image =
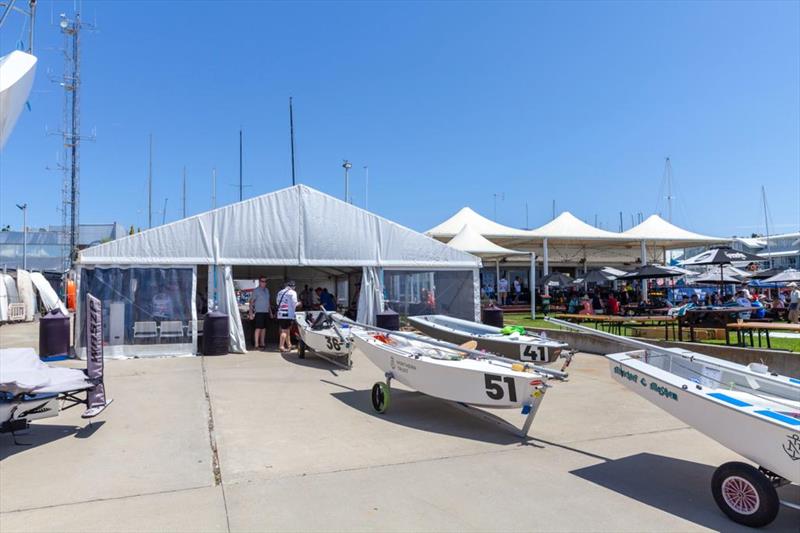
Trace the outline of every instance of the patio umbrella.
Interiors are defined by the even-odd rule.
[[[751,278],[757,280],[766,279],[775,276],[784,272],[785,268],[781,268],[775,267],[776,268],[771,268],[757,272],[751,273]]]
[[[722,277],[715,272],[708,271],[708,272],[692,278],[688,280],[691,284],[700,285],[714,285],[737,284],[743,283],[741,279],[729,273],[723,272]]]
[[[653,279],[662,278],[671,278],[684,276],[685,274],[669,267],[653,264],[640,267],[619,277],[618,279],[625,280]]]
[[[766,283],[773,283],[786,284],[792,282],[800,282],[800,271],[790,268],[785,270],[781,273],[771,277],[764,280],[762,280]]]
[[[723,266],[729,264],[736,262],[762,262],[766,260],[763,257],[747,252],[736,250],[729,247],[721,247],[708,250],[692,257],[681,262],[681,266],[702,265],[720,265],[719,285],[725,285]]]
[[[608,283],[609,281],[613,281],[617,277],[600,270],[594,270],[589,272],[580,279],[576,280],[575,283],[581,283],[585,284],[592,283],[599,284],[603,285]]]
[[[565,274],[558,272],[553,272],[543,277],[537,283],[542,286],[563,288],[571,285],[574,281],[572,278]]]

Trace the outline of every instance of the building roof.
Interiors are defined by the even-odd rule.
[[[298,185],[213,210],[80,251],[79,264],[137,264],[194,265],[200,264],[282,266],[370,266],[404,268],[479,268],[481,263],[478,258],[350,204],[303,185]]]
[[[468,207],[464,207],[455,214],[440,224],[426,231],[425,234],[435,238],[444,239],[448,239],[457,235],[465,225],[469,225],[481,235],[489,239],[496,238],[523,238],[529,236],[529,232],[525,230],[514,228],[500,224],[481,215]]]
[[[495,244],[484,237],[476,230],[467,224],[463,226],[457,235],[446,244],[451,247],[482,257],[501,257],[519,254],[525,254],[525,252],[520,252],[508,249]]]
[[[583,241],[604,240],[611,241],[620,240],[620,234],[600,229],[590,225],[582,221],[566,210],[550,222],[538,228],[528,232],[529,236],[535,238],[546,238],[556,240]]]
[[[623,237],[639,241],[654,242],[661,246],[668,247],[681,247],[698,246],[729,242],[730,239],[711,237],[692,232],[679,227],[665,220],[654,213],[641,223],[620,234]]]

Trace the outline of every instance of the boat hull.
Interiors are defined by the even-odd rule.
[[[416,357],[375,340],[369,333],[353,333],[354,346],[382,371],[401,383],[420,392],[434,397],[470,405],[494,408],[518,408],[524,405],[531,405],[538,392],[537,386],[541,388],[541,378],[535,373],[514,371],[507,367],[488,360],[481,361],[468,359],[454,361],[436,359],[423,355]]]
[[[408,317],[409,322],[416,328],[427,335],[440,340],[457,344],[462,344],[473,339],[477,344],[478,349],[514,359],[542,363],[551,363],[557,360],[563,349],[567,348],[566,344],[548,340],[531,338],[529,343],[521,339],[516,341],[505,336],[495,338],[441,326],[430,321],[423,317]]]
[[[342,333],[343,340],[332,328],[327,328],[319,330],[313,330],[305,321],[306,313],[296,313],[296,319],[301,339],[310,350],[316,353],[330,357],[345,358],[349,357],[352,351],[353,347],[346,328]]]
[[[747,404],[729,391],[703,385],[660,370],[637,359],[626,358],[626,354],[610,354],[609,359],[611,375],[616,381],[707,436],[761,466],[795,483],[800,482],[800,426],[788,427],[787,423],[776,422],[766,417],[742,410],[736,404]]]

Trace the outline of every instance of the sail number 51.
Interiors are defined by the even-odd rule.
[[[505,377],[489,374],[484,374],[486,393],[489,398],[495,400],[501,400],[504,398],[507,387],[509,401],[513,402],[517,402],[517,397],[514,378],[509,376]],[[505,384],[505,389],[502,385]]]

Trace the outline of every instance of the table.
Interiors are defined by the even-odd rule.
[[[678,340],[683,342],[683,328],[688,325],[690,332],[690,342],[696,342],[694,328],[704,324],[710,324],[709,328],[720,327],[724,328],[728,324],[738,320],[738,313],[749,312],[753,312],[755,308],[749,307],[695,307],[685,311],[684,315],[678,317]]]
[[[767,347],[771,349],[769,331],[786,331],[800,333],[800,324],[778,323],[750,322],[727,323],[725,328],[726,338],[726,342],[729,346],[730,342],[728,334],[729,330],[734,330],[737,334],[737,345],[741,346],[745,346],[744,340],[746,335],[749,334],[751,348],[754,347],[753,331],[756,331],[758,336],[758,346],[762,346],[761,336],[762,330],[765,334]]]
[[[570,321],[594,323],[595,329],[605,326],[610,333],[616,330],[617,334],[622,335],[623,326],[646,326],[650,325],[661,326],[663,323],[665,330],[665,339],[669,339],[669,329],[672,325],[674,339],[675,325],[678,318],[666,315],[628,316],[606,315],[572,314],[559,314],[554,317]]]

